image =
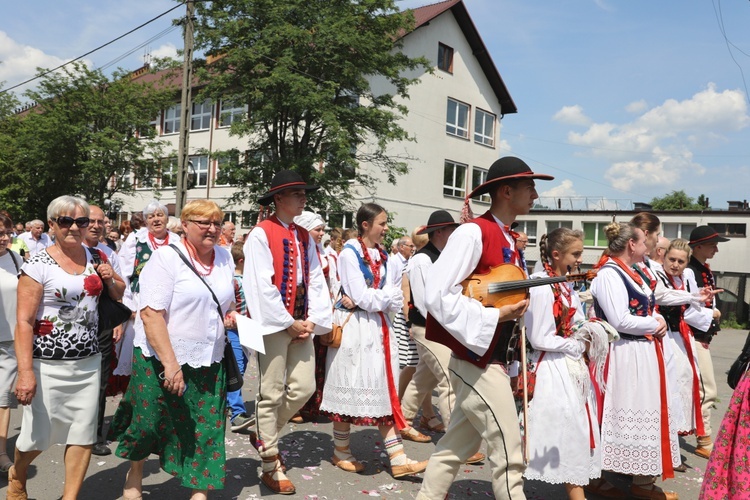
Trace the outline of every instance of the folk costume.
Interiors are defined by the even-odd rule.
[[[602,414],[601,437],[602,469],[636,476],[653,477],[661,475],[665,479],[673,476],[673,468],[681,464],[676,430],[669,416],[668,385],[661,344],[650,335],[658,326],[650,274],[642,275],[615,258],[608,258],[591,284],[596,315],[611,324],[620,334],[621,338],[610,346]]]
[[[409,333],[408,319],[402,310],[398,310],[393,317],[393,327],[398,343],[398,349],[399,367],[402,369],[408,367],[416,367],[418,363],[419,359],[416,343]],[[399,251],[389,257],[389,280],[394,286],[401,287],[403,274],[406,270],[410,259],[406,259]]]
[[[584,486],[601,475],[601,450],[596,401],[587,363],[582,356],[585,346],[571,337],[573,325],[585,319],[578,295],[569,282],[530,288],[530,304],[524,318],[529,342],[535,351],[530,361],[536,365],[536,383],[533,399],[529,402],[528,415],[530,433],[527,437],[529,463],[524,475],[525,479],[538,480],[553,484],[565,483]],[[533,274],[531,278],[547,278],[556,274],[545,271]]]

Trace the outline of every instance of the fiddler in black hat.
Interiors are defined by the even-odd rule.
[[[298,172],[291,170],[281,170],[275,174],[272,180],[270,190],[264,194],[258,199],[258,203],[263,206],[269,206],[273,201],[273,196],[287,189],[303,189],[306,191],[315,191],[319,189],[319,186],[310,185],[305,182]]]
[[[431,233],[439,229],[446,227],[456,226],[460,225],[459,223],[454,221],[453,217],[446,210],[437,210],[430,215],[427,225],[425,226],[416,233],[418,235]]]
[[[555,179],[552,175],[534,173],[531,169],[524,161],[519,158],[510,156],[506,156],[495,161],[490,167],[487,174],[486,181],[470,192],[466,198],[460,221],[464,222],[473,218],[469,205],[469,200],[484,194],[488,194],[496,187],[499,182],[520,179],[530,179],[551,180]]]
[[[730,239],[720,236],[715,229],[709,226],[699,226],[691,231],[690,236],[689,245],[693,247],[701,244],[717,242],[725,242]]]

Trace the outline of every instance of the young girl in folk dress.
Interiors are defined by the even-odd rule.
[[[579,298],[571,283],[562,282],[530,289],[530,305],[524,317],[529,341],[536,352],[532,359],[536,364],[536,384],[533,400],[529,403],[527,440],[529,463],[524,475],[527,479],[538,480],[554,484],[564,483],[570,500],[584,500],[583,486],[601,476],[601,459],[596,404],[587,365],[582,355],[586,345],[571,337],[573,324],[583,320],[584,316]],[[580,264],[583,251],[582,232],[560,227],[541,238],[539,247],[545,270],[534,274],[532,278],[562,277]]]
[[[359,208],[356,217],[360,237],[347,241],[339,256],[339,270],[345,305],[337,304],[333,324],[344,325],[340,348],[328,348],[325,385],[320,409],[333,421],[334,449],[333,464],[347,472],[361,472],[365,468],[351,453],[349,436],[351,424],[377,426],[384,440],[385,450],[389,454],[392,476],[397,478],[425,471],[428,461],[416,462],[406,457],[398,430],[407,428],[400,406],[397,393],[398,363],[397,341],[386,314],[402,309],[403,291],[388,281],[387,264],[388,255],[380,244],[388,229],[386,211],[379,205],[368,203]]]

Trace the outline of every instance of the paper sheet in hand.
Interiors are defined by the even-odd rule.
[[[271,329],[265,327],[259,322],[247,317],[238,314],[236,317],[238,334],[241,345],[259,352],[265,355],[265,350],[263,336],[274,333],[279,330]]]

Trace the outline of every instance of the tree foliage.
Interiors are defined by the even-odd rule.
[[[162,142],[155,140],[156,130],[149,122],[173,97],[173,90],[159,90],[155,83],[134,82],[127,73],[117,72],[110,79],[99,70],[92,70],[81,64],[72,64],[61,71],[44,76],[36,89],[25,92],[26,97],[37,104],[23,113],[3,118],[0,130],[0,204],[22,219],[42,216],[49,202],[56,197],[65,194],[81,195],[92,203],[101,204],[116,193],[131,193],[133,189],[128,174],[134,168],[144,177],[153,176],[158,163],[146,159],[160,157]]]
[[[399,12],[392,0],[216,0],[197,5],[196,45],[218,60],[197,70],[198,77],[207,83],[201,95],[250,105],[249,116],[232,124],[231,133],[248,139],[248,151],[227,153],[234,161],[228,161],[220,171],[221,180],[238,188],[231,202],[253,199],[267,188],[273,173],[284,168],[296,169],[307,179],[323,187],[309,199],[312,206],[331,211],[345,209],[353,181],[371,190],[375,180],[371,172],[357,167],[364,162],[383,173],[394,184],[397,176],[407,171],[406,158],[390,156],[385,148],[390,142],[411,139],[397,120],[408,111],[396,98],[408,98],[408,88],[415,80],[407,76],[428,67],[424,58],[411,58],[400,52],[399,36],[413,28],[413,14]],[[370,84],[376,78],[390,91],[376,93]]]
[[[709,209],[705,206],[706,198],[704,195],[700,195],[696,203],[693,198],[687,195],[683,189],[678,191],[674,191],[662,197],[654,197],[650,203],[654,210],[704,210]]]

